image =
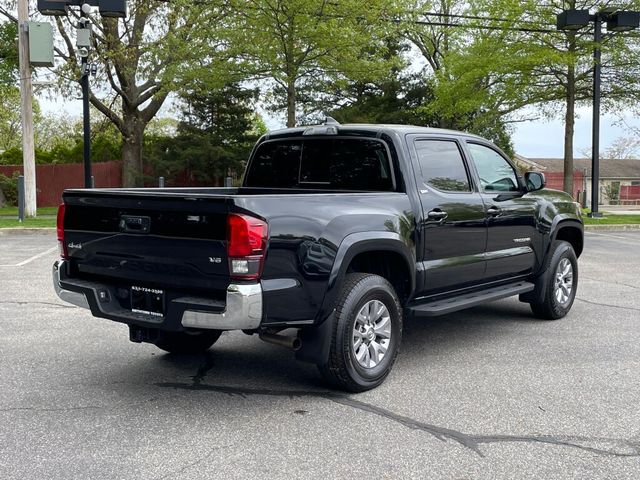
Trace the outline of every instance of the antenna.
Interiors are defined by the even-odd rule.
[[[332,117],[328,116],[326,116],[323,124],[326,125],[340,125],[340,123]]]

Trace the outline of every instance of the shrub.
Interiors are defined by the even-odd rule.
[[[0,190],[2,192],[7,203],[12,206],[18,206],[18,192],[17,181],[19,174],[18,172],[15,172],[12,177],[8,177],[5,175],[0,173]]]

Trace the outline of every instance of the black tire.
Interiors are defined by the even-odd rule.
[[[402,332],[402,310],[398,297],[391,284],[382,277],[370,274],[355,273],[347,275],[336,305],[332,328],[330,351],[327,363],[318,365],[320,372],[327,381],[337,388],[352,392],[362,392],[379,386],[390,372],[399,350]],[[390,322],[390,335],[386,351],[381,357],[378,364],[370,368],[363,367],[356,358],[353,342],[354,336],[353,331],[357,316],[361,309],[373,300],[381,302],[388,311]]]
[[[570,310],[574,302],[578,284],[578,270],[577,259],[573,248],[570,243],[563,241],[555,241],[552,245],[548,258],[544,276],[547,277],[538,281],[545,281],[545,286],[542,301],[534,302],[530,304],[534,316],[541,319],[550,320],[555,320],[565,317]],[[571,291],[566,302],[560,302],[556,296],[556,276],[559,266],[563,259],[568,260],[572,268],[572,286]]]
[[[159,336],[155,343],[157,347],[170,353],[191,354],[199,353],[208,350],[218,339],[222,332],[215,330],[197,333],[173,332],[160,331]]]

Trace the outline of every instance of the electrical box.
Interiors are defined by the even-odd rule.
[[[33,22],[29,21],[28,26],[29,62],[31,66],[38,67],[54,67],[54,52],[53,29],[51,24],[47,22]]]
[[[76,46],[80,48],[87,48],[91,47],[91,28],[78,28],[76,31]]]

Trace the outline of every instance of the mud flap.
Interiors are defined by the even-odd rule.
[[[328,360],[332,334],[333,326],[335,319],[335,310],[329,316],[322,324],[316,326],[304,328],[301,331],[299,337],[302,343],[300,350],[296,351],[295,358],[300,361],[317,364],[325,364]]]
[[[544,301],[545,293],[547,289],[549,279],[548,270],[545,270],[536,278],[532,282],[535,286],[534,290],[523,294],[519,295],[519,301],[527,303],[540,303]]]

